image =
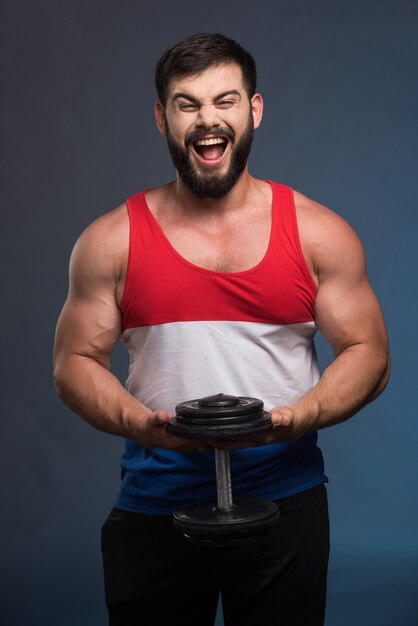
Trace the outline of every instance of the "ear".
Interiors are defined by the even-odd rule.
[[[154,112],[157,126],[159,131],[162,135],[166,135],[166,126],[165,111],[163,106],[161,102],[157,101],[154,106]]]
[[[263,114],[263,99],[261,94],[257,93],[252,96],[251,101],[251,107],[254,123],[254,129],[256,129],[260,126]]]

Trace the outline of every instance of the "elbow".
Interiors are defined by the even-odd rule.
[[[56,393],[60,399],[63,399],[64,393],[64,387],[63,382],[60,375],[58,367],[54,367],[53,372],[53,381]]]
[[[382,392],[384,389],[387,385],[389,381],[391,372],[391,362],[389,353],[387,351],[386,355],[385,364],[381,382],[382,388]]]
[[[53,374],[53,381],[55,389],[57,395],[64,404],[72,410],[74,410],[74,373],[70,371],[64,362],[58,365],[54,363]]]
[[[66,392],[67,389],[65,373],[65,369],[59,361],[55,361],[53,368],[53,381],[56,392],[59,398],[65,402],[67,393]]]
[[[377,383],[376,384],[370,395],[369,401],[373,401],[383,392],[387,385],[389,381],[391,372],[391,362],[389,353],[386,350],[379,360],[377,369],[378,375]]]

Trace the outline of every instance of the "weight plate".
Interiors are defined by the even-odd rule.
[[[176,416],[169,419],[168,430],[173,435],[187,439],[219,439],[244,436],[266,431],[272,427],[271,422],[271,415],[267,412],[263,412],[261,416],[254,419],[242,421],[235,423],[226,422],[214,419],[203,422],[198,421],[191,423],[184,423]]]
[[[176,406],[176,415],[169,420],[168,430],[174,435],[188,439],[203,438],[223,438],[244,436],[267,430],[271,427],[270,414],[263,410],[264,404],[260,399],[241,396],[234,396],[220,393],[214,395],[181,403]]]
[[[229,396],[225,394],[217,394],[217,395],[199,399],[192,400],[181,403],[176,406],[176,415],[185,418],[230,417],[244,415],[257,415],[263,410],[264,404],[261,400],[249,397]]]
[[[240,398],[236,396],[228,395],[221,393],[215,395],[209,396],[203,398],[198,401],[198,407],[219,407],[232,406],[236,405],[240,403]]]
[[[188,506],[174,514],[174,524],[180,530],[189,541],[198,545],[216,545],[223,546],[232,545],[237,542],[254,538],[261,534],[264,530],[273,524],[279,517],[279,509],[276,503],[255,498],[237,498],[234,502],[233,508],[228,511],[221,510],[212,502],[198,502]]]

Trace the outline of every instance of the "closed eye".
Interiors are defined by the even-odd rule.
[[[226,109],[230,108],[236,104],[236,101],[234,100],[222,100],[216,103],[216,107],[222,109]]]
[[[197,104],[189,103],[180,103],[178,106],[181,111],[190,112],[198,111],[199,107]]]
[[[197,103],[189,102],[181,102],[177,104],[179,110],[185,112],[194,112],[199,110],[201,106]],[[214,106],[219,109],[228,109],[233,107],[237,102],[236,100],[232,99],[226,100],[221,100],[214,103]]]

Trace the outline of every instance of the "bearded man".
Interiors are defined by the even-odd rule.
[[[323,458],[317,444],[317,430],[345,421],[383,390],[389,375],[388,344],[381,310],[367,279],[363,249],[356,234],[339,216],[285,185],[253,178],[247,165],[253,134],[262,121],[263,101],[257,90],[254,58],[237,43],[221,35],[201,34],[189,37],[171,48],[160,58],[155,72],[159,100],[154,107],[158,129],[165,137],[177,172],[174,182],[140,192],[89,226],[77,242],[71,259],[70,290],[56,330],[55,382],[61,398],[93,427],[126,438],[120,491],[101,532],[109,626],[157,625],[208,626],[213,624],[220,593],[226,626],[318,626],[324,623],[329,537]],[[189,544],[172,522],[172,513],[193,500],[210,499],[216,496],[214,448],[230,449],[233,492],[276,501],[281,515],[260,537],[220,549]],[[221,392],[263,399],[272,423],[267,431],[226,440],[182,439],[166,428],[177,403]],[[131,364],[125,389],[109,371],[111,354],[120,337],[131,355]],[[335,358],[320,377],[312,339],[318,328],[333,348]]]

